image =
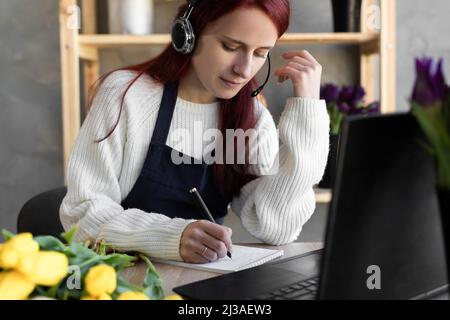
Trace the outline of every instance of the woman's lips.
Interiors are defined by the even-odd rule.
[[[234,83],[222,78],[219,78],[228,86],[234,88],[238,87],[242,85],[242,83]]]

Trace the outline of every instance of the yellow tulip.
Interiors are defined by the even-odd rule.
[[[111,296],[105,293],[101,294],[101,295],[97,297],[91,296],[86,296],[80,299],[83,300],[112,300]]]
[[[7,249],[3,249],[0,253],[0,268],[7,269],[15,268],[19,262],[20,261],[19,256],[19,254],[15,251]]]
[[[23,274],[28,276],[32,274],[34,270],[35,266],[35,262],[37,254],[31,254],[29,255],[21,258],[18,263],[15,269]]]
[[[19,264],[17,270],[28,276],[31,281],[38,285],[51,286],[55,285],[63,279],[67,275],[69,262],[67,256],[61,253],[52,251],[41,251],[37,253],[21,259]]]
[[[20,259],[36,253],[39,251],[39,244],[35,241],[34,241],[31,233],[22,233],[13,237],[3,244],[0,253],[0,268],[7,269],[16,268],[19,263],[20,263]]]
[[[33,291],[36,285],[28,279],[28,278],[17,271],[6,271],[0,273],[0,300],[15,300],[26,299]]]
[[[141,292],[137,292],[129,291],[130,292],[125,292],[119,295],[120,296],[116,299],[119,300],[150,300],[148,296]]]
[[[98,298],[98,300],[112,300],[111,296],[106,293],[101,294]]]
[[[101,264],[94,267],[89,270],[86,276],[85,280],[86,290],[91,296],[98,297],[105,293],[111,294],[115,291],[117,284],[117,278],[116,273],[114,268],[110,266],[105,264]]]
[[[172,295],[167,296],[163,299],[166,300],[183,300],[183,299],[180,295],[174,294]]]

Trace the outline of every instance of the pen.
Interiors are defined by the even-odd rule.
[[[202,198],[200,194],[195,187],[189,190],[192,195],[197,205],[202,212],[211,222],[216,223],[208,208]],[[228,250],[227,252],[227,256],[230,258],[232,258],[231,254]]]

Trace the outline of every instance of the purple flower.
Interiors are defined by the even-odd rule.
[[[356,115],[365,114],[367,113],[367,109],[363,106],[365,105],[358,105],[358,106],[352,109],[350,113],[350,115]]]
[[[352,87],[344,86],[341,91],[338,98],[338,104],[341,103],[347,103],[352,111],[357,109],[357,108],[362,102],[365,95],[365,91],[361,86],[357,85],[356,85]]]
[[[364,88],[358,85],[354,87],[354,97],[355,101],[363,101],[363,99],[366,93]]]
[[[320,95],[321,99],[325,100],[327,104],[331,103],[336,102],[337,99],[339,94],[339,88],[335,85],[331,84],[328,84],[321,86],[321,90]]]
[[[343,86],[339,94],[338,101],[341,102],[352,102],[353,100],[353,91],[352,87],[347,86]]]
[[[450,93],[450,88],[446,83],[445,78],[443,72],[443,59],[441,58],[438,63],[437,68],[435,75],[435,82],[437,86],[437,90],[440,97],[441,97],[442,101],[445,101]]]
[[[428,153],[433,156],[436,167],[437,186],[450,191],[450,181],[448,172],[450,172],[450,163],[449,159],[450,151],[450,87],[446,84],[442,70],[442,57],[437,63],[431,58],[423,58],[421,59],[416,59],[416,78],[412,95],[410,100],[411,104],[412,114],[416,119],[428,141],[424,145]]]
[[[342,113],[347,114],[349,114],[351,110],[351,109],[348,103],[346,102],[338,102],[337,105],[338,110]]]
[[[321,99],[326,101],[327,108],[331,123],[331,132],[338,135],[340,126],[344,116],[351,115],[364,115],[378,113],[380,112],[380,105],[378,102],[374,102],[366,107],[364,103],[364,98],[366,93],[363,87],[359,85],[351,86],[345,86],[341,87],[331,84],[328,84],[321,86]]]
[[[416,79],[412,96],[412,100],[416,103],[422,106],[429,107],[433,105],[437,102],[442,102],[446,100],[450,90],[446,83],[442,70],[442,57],[439,61],[437,65],[435,65],[432,58],[426,58],[420,59],[416,58]]]
[[[381,112],[380,103],[377,101],[372,103],[367,106],[367,112],[370,114],[377,114]]]

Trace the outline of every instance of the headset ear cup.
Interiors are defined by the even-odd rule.
[[[177,51],[181,51],[185,45],[186,39],[185,31],[181,20],[179,19],[174,22],[171,33],[172,43],[174,47]]]
[[[172,40],[172,44],[176,51],[180,52],[184,54],[190,53],[192,51],[195,44],[195,36],[193,32],[193,29],[188,19],[180,18],[175,21],[173,25],[171,34]]]
[[[186,53],[189,53],[193,51],[195,44],[195,36],[192,25],[191,24],[189,20],[186,20],[186,27],[188,31],[187,36],[186,43],[187,41],[187,48]]]

